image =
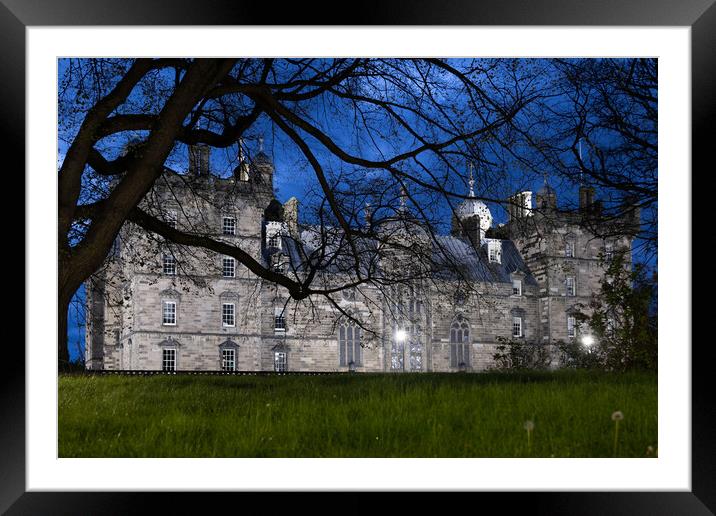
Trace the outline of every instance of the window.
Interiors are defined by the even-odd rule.
[[[222,371],[236,371],[236,353],[235,349],[231,348],[226,348],[221,350],[221,367]]]
[[[470,332],[469,323],[463,318],[458,318],[451,324],[450,337],[450,367],[470,367]]]
[[[575,255],[575,243],[572,241],[568,241],[565,245],[565,257],[574,257]]]
[[[166,348],[162,350],[162,371],[176,371],[176,349],[172,348]]]
[[[575,278],[572,276],[568,276],[565,281],[566,285],[566,295],[569,296],[575,296],[576,294],[576,289]]]
[[[280,235],[278,234],[274,234],[268,238],[268,247],[271,248],[279,248],[281,247],[280,240]]]
[[[222,229],[223,235],[236,235],[236,221],[234,217],[223,217]]]
[[[514,337],[522,337],[523,335],[522,321],[522,317],[516,316],[514,318],[513,316],[512,335]]]
[[[222,325],[225,327],[235,327],[235,303],[222,303]]]
[[[342,295],[342,298],[347,301],[355,301],[356,299],[356,292],[354,288],[346,288],[341,291]]]
[[[605,247],[604,255],[605,257],[605,261],[609,262],[613,260],[613,245],[609,244],[608,243]]]
[[[283,372],[287,371],[287,352],[278,351],[274,353],[274,370],[277,372]]]
[[[411,371],[422,371],[422,330],[420,325],[415,325],[413,329],[409,343],[409,363]]]
[[[488,240],[487,245],[488,243],[488,257],[490,262],[501,263],[501,241],[497,240]]]
[[[222,276],[231,278],[235,277],[235,259],[232,257],[224,257],[222,261]]]
[[[567,336],[571,338],[575,337],[576,335],[576,321],[574,316],[568,316],[567,319]]]
[[[522,281],[518,279],[513,279],[512,287],[512,291],[513,295],[516,295],[521,296],[522,294]]]
[[[352,362],[357,366],[362,365],[361,331],[360,327],[356,325],[354,321],[350,321],[343,324],[339,327],[339,366],[349,366]]]
[[[173,228],[176,228],[178,217],[177,212],[174,210],[170,210],[166,212],[166,224]]]
[[[397,327],[394,333],[391,348],[391,370],[396,371],[404,371],[404,356],[405,342],[408,337],[408,333],[403,327]]]
[[[274,328],[276,332],[284,332],[286,328],[285,320],[283,310],[277,307],[274,319]]]
[[[163,301],[163,325],[176,325],[176,301]]]
[[[176,261],[174,256],[170,254],[163,254],[163,274],[168,275],[176,275]]]

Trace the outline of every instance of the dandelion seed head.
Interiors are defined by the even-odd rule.
[[[614,421],[620,421],[624,419],[623,413],[620,411],[616,411],[612,414],[611,419]]]
[[[534,422],[530,420],[526,420],[523,426],[526,431],[532,431],[534,428]]]

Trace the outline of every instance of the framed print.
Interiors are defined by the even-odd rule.
[[[356,503],[377,491],[460,491],[468,503],[490,501],[543,514],[711,514],[716,506],[710,377],[711,347],[692,337],[691,287],[692,263],[692,170],[705,167],[708,128],[713,125],[716,9],[710,0],[642,5],[638,2],[505,2],[494,5],[425,3],[407,12],[394,3],[357,7],[350,26],[326,13],[233,2],[152,4],[73,1],[29,3],[5,0],[0,8],[6,90],[2,103],[5,139],[26,172],[26,348],[7,347],[14,367],[3,377],[5,420],[0,507],[10,514],[124,512],[155,497],[169,509],[187,509],[186,491],[235,503],[235,496],[274,496],[267,491],[347,491]],[[549,369],[558,350],[560,364],[618,370],[633,359],[659,382],[609,397],[608,441],[597,450],[557,451],[536,438],[549,422],[520,414],[518,444],[489,453],[437,443],[428,451],[416,450],[369,425],[370,437],[351,434],[356,452],[312,453],[272,420],[284,421],[301,403],[257,397],[264,373],[271,381],[304,378],[358,378],[363,373],[453,373],[452,378],[477,378],[483,369],[519,377],[527,363]],[[596,286],[596,264],[614,263],[624,234],[558,230],[560,241],[544,255],[559,256],[559,275],[537,269],[521,242],[531,236],[519,225],[549,212],[562,221],[552,185],[558,177],[569,177],[577,211],[592,222],[615,198],[595,200],[591,180],[614,184],[614,168],[647,162],[646,171],[628,187],[646,200],[638,208],[651,223],[653,288],[657,289],[648,302],[661,346],[629,355],[612,352],[606,342],[620,330],[613,311],[593,304],[586,316],[573,298],[588,297]],[[232,403],[247,403],[267,433],[250,441],[280,452],[251,454],[237,444],[201,442],[211,432],[151,437],[152,450],[111,446],[104,428],[76,432],[82,438],[62,440],[59,413],[71,406],[60,393],[71,374],[57,369],[74,355],[93,374],[75,373],[81,393],[100,392],[103,380],[122,382],[125,374],[179,389],[201,373],[225,375],[226,423],[249,435],[256,427],[240,427]],[[449,260],[475,251],[474,269],[504,287],[499,308],[479,308],[487,323],[470,320],[471,296],[452,275],[450,288],[426,298],[395,280],[376,319],[389,340],[371,348],[372,301],[359,280],[342,289],[312,287],[289,274],[334,251],[331,266],[346,275],[339,248],[358,261],[366,253],[352,236],[334,245],[335,234],[386,235],[384,227],[408,239],[398,245],[406,270],[430,255],[430,275],[455,273]],[[56,238],[82,241],[107,229],[109,252],[117,256],[145,237],[118,229],[125,221],[159,238],[131,247],[137,281],[117,293],[117,320],[94,295],[113,291],[113,282],[78,272],[84,266]],[[597,57],[626,62],[654,83],[634,95],[638,121],[612,122],[623,105],[594,101],[600,80],[587,84]],[[320,90],[385,111],[398,126],[375,124],[376,110],[362,112],[332,141],[326,137],[329,115],[311,113],[313,125],[264,93],[267,87],[281,92],[286,103],[304,101]],[[424,255],[411,222],[431,209],[432,183],[411,179],[407,166],[431,175],[445,161],[443,189],[455,198]],[[288,301],[319,293],[338,314],[326,350],[316,351]],[[544,93],[540,131],[525,135],[509,110],[530,93],[552,89],[544,70],[560,65],[559,94]],[[57,170],[71,170],[83,132],[109,134],[123,123],[134,136],[110,151],[92,143],[77,167],[76,191],[58,180]],[[142,177],[145,156],[157,156],[171,191],[152,206],[144,195],[156,185],[122,187],[122,176]],[[103,118],[95,127],[62,102],[62,91],[75,88],[80,102],[91,103],[93,93],[83,87],[106,81],[114,88],[88,112]],[[69,302],[79,284],[85,291],[83,329],[73,333],[55,308]],[[394,153],[395,160],[346,153],[335,142],[359,132],[358,126],[374,129],[356,145],[375,144],[377,156]],[[192,276],[178,243],[205,246],[206,269]],[[434,433],[469,425],[434,400]],[[448,92],[481,92],[482,117],[471,117]],[[378,77],[410,101],[368,95],[367,76]],[[626,421],[642,404],[659,404],[648,425],[629,430]],[[526,169],[524,182],[484,183],[493,170]],[[402,131],[436,156],[429,166],[397,140]],[[231,81],[235,58],[261,80],[255,88]],[[75,403],[73,413],[128,410],[120,396],[113,404]],[[177,193],[188,182],[192,196],[215,203],[189,214]],[[550,177],[530,168],[519,146],[563,174]],[[246,270],[277,286],[271,295],[244,286]],[[412,110],[416,126],[437,139],[456,130],[461,136],[435,144],[395,113]],[[92,191],[63,232],[63,205]],[[357,65],[324,63],[358,57],[386,59],[351,76]],[[369,175],[385,188],[370,190],[357,170],[387,170],[389,181]],[[275,174],[281,168],[311,169],[315,184]],[[549,358],[524,353],[531,338],[553,346]],[[377,407],[344,410],[339,421],[355,423]],[[221,95],[243,95],[255,103],[255,113],[239,102],[227,108]],[[554,123],[576,126],[574,141],[564,145]],[[326,391],[316,406],[333,407],[346,391]],[[156,82],[134,91],[131,75],[155,74]],[[256,257],[230,245],[241,238],[257,242]],[[612,142],[625,140],[648,150],[637,157]],[[248,205],[259,222],[251,226],[233,208]],[[328,429],[311,434],[322,443],[342,440]],[[602,118],[571,118],[589,103]],[[75,351],[54,343],[70,336],[85,343]],[[438,107],[432,120],[416,107],[426,99]],[[158,388],[143,397],[170,411]],[[192,291],[210,281],[210,294],[195,303]],[[320,197],[315,212],[293,191]],[[634,91],[634,83],[614,79],[614,92]],[[137,196],[114,230],[111,218]],[[425,80],[419,59],[425,59],[436,75]],[[574,442],[594,442],[587,426]],[[86,164],[101,180],[82,181]],[[396,404],[389,419],[410,418]],[[474,67],[459,68],[467,57],[483,59]],[[566,98],[576,109],[557,117]],[[309,81],[295,79],[306,69],[317,72]],[[162,125],[173,108],[180,123]],[[103,69],[82,60],[106,57]],[[625,194],[617,199],[633,208],[638,202]],[[283,159],[273,149],[296,148]],[[473,410],[468,402],[455,404],[466,414]],[[441,389],[426,383],[428,398]],[[631,293],[638,280],[623,280]],[[192,405],[199,415],[207,400]],[[638,432],[648,436],[628,446]],[[319,56],[309,64],[293,59]],[[474,388],[488,394],[489,382]],[[480,86],[468,78],[480,72]],[[210,167],[226,167],[224,177]]]

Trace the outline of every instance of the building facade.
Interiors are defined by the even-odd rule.
[[[122,370],[160,370],[421,372],[476,371],[492,368],[497,347],[503,338],[545,346],[580,338],[589,328],[580,328],[574,315],[577,305],[586,305],[599,288],[608,260],[616,253],[627,253],[626,263],[631,263],[631,234],[599,239],[583,222],[585,213],[598,209],[592,189],[581,188],[579,210],[560,212],[555,193],[546,183],[533,197],[531,192],[521,192],[509,200],[509,222],[493,229],[490,209],[473,195],[472,180],[469,194],[453,213],[451,234],[434,237],[438,261],[448,256],[461,272],[460,282],[449,275],[383,289],[368,284],[339,291],[331,301],[322,297],[296,304],[282,287],[261,279],[234,259],[218,252],[177,246],[127,223],[105,266],[87,281],[86,360],[87,369]],[[282,205],[274,198],[272,162],[262,152],[250,163],[242,159],[229,179],[210,174],[209,148],[193,147],[189,151],[189,170],[182,174],[167,171],[156,184],[144,207],[170,227],[238,246],[257,262],[282,274],[297,270],[302,259],[295,242],[310,244],[316,233],[300,222],[295,198]]]

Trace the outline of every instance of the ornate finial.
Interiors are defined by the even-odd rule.
[[[244,159],[243,152],[243,138],[239,138],[238,141],[238,155],[239,163],[243,163]]]
[[[259,152],[263,152],[263,146],[264,140],[263,136],[259,136],[258,141],[259,139]]]
[[[475,197],[474,190],[474,185],[473,170],[474,166],[473,162],[470,162],[469,165],[469,197]]]
[[[400,196],[400,211],[402,212],[406,210],[407,200],[407,192],[404,185],[402,187],[401,185]]]

